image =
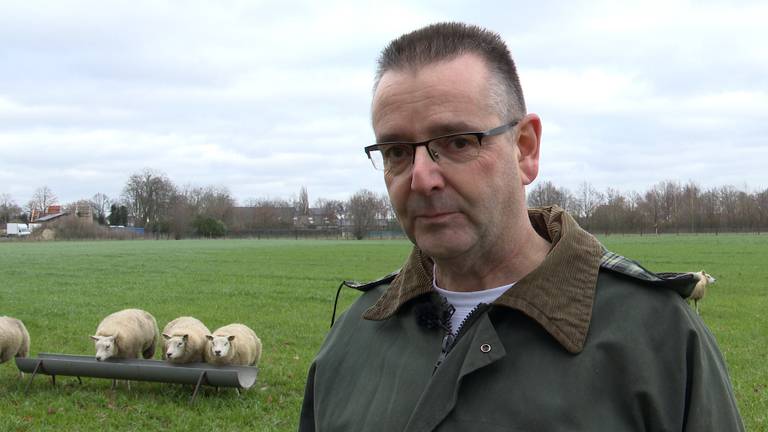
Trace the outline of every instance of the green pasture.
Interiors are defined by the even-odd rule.
[[[122,308],[135,307],[151,311],[161,327],[176,316],[191,315],[199,318],[212,329],[236,321],[252,326],[264,343],[258,383],[240,397],[234,390],[205,388],[192,406],[188,404],[192,386],[134,382],[129,392],[124,383],[112,390],[110,380],[83,378],[82,386],[75,378],[59,377],[55,388],[44,375],[35,379],[27,396],[22,392],[30,375],[20,382],[13,361],[0,365],[0,431],[91,430],[232,430],[295,431],[307,369],[327,331],[336,288],[342,279],[370,280],[398,269],[411,248],[406,241],[335,241],[191,240],[183,241],[0,242],[0,314],[23,319],[32,337],[32,355],[42,352],[92,355],[93,345],[89,338],[103,316]],[[768,431],[768,321],[765,312],[768,308],[768,236],[744,235],[696,236],[612,236],[600,239],[612,250],[637,259],[654,271],[694,271],[705,269],[719,279],[701,304],[702,316],[719,341],[729,367],[741,411],[749,431]],[[347,288],[341,297],[340,308],[346,308],[357,295]]]

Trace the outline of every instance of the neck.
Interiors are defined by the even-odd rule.
[[[435,274],[439,287],[452,291],[478,291],[496,287],[516,282],[538,267],[545,259],[551,247],[550,243],[539,235],[526,219],[519,235],[496,243],[489,250],[467,254],[460,257],[445,259],[433,258],[436,270]]]

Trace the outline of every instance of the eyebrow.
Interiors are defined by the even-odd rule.
[[[446,135],[468,132],[481,132],[480,128],[463,121],[457,121],[450,123],[438,123],[427,127],[428,137],[427,139],[431,139]],[[402,135],[396,133],[387,133],[377,138],[377,143],[381,143],[398,142],[407,143],[422,142],[411,139],[407,139]]]

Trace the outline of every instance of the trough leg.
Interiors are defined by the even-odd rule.
[[[77,376],[78,381],[80,385],[82,385],[82,381],[80,376]]]
[[[56,387],[56,375],[51,375],[51,382],[53,387]]]
[[[40,369],[41,369],[42,365],[42,360],[38,360],[38,361],[25,390],[25,394],[28,393],[30,387],[32,382]]]
[[[190,400],[191,405],[194,401],[198,393],[200,387],[205,377],[207,372],[203,371],[200,375],[197,381],[197,383],[193,392],[192,396]]]

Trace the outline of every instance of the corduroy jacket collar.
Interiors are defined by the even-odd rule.
[[[570,352],[577,353],[583,349],[588,332],[603,247],[593,236],[580,228],[573,218],[557,206],[528,209],[530,221],[537,232],[553,245],[544,261],[493,303],[518,310],[536,321],[566,349]],[[370,320],[384,320],[395,314],[401,306],[410,300],[433,291],[432,260],[415,246],[406,262],[387,290],[372,307],[367,310],[363,317]]]

